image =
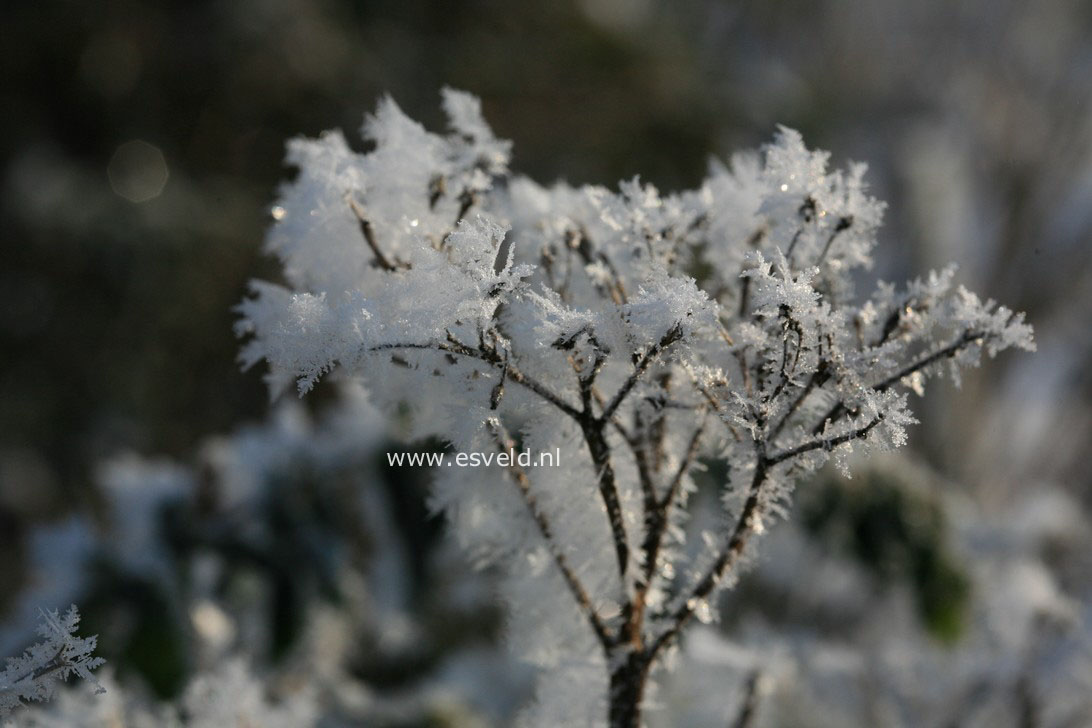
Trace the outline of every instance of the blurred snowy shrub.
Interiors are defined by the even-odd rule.
[[[775,728],[800,725],[818,728],[949,726],[964,728],[1072,728],[1092,724],[1092,612],[1079,601],[1085,587],[1077,571],[1087,569],[1092,530],[1077,501],[1060,489],[1036,488],[1017,501],[984,507],[915,461],[896,454],[862,463],[852,481],[823,486],[853,491],[858,502],[819,530],[797,518],[780,526],[764,544],[763,557],[728,614],[723,629],[699,628],[687,633],[677,666],[658,691],[659,710],[649,712],[650,726]],[[914,528],[933,528],[941,514],[947,525],[941,542],[969,584],[957,641],[930,639],[934,626],[924,616],[914,573],[901,578],[847,553],[855,546],[852,525],[871,498],[864,491],[881,483],[918,503],[906,511],[921,519]],[[901,534],[895,526],[878,552],[891,554]],[[802,500],[822,502],[831,496],[808,493]],[[878,537],[870,524],[862,540]],[[1060,556],[1072,571],[1056,568]],[[890,493],[872,501],[893,501]]]
[[[775,529],[722,630],[702,626],[685,634],[673,672],[664,676],[647,717],[649,726],[764,728],[799,725],[851,728],[932,726],[1069,728],[1086,725],[1092,716],[1092,645],[1088,638],[1092,614],[1071,597],[1072,580],[1050,568],[1059,556],[1078,568],[1092,550],[1092,529],[1071,497],[1045,489],[990,513],[919,465],[891,455],[854,468],[862,477],[823,488],[868,488],[880,482],[919,502],[910,512],[939,509],[949,524],[945,541],[974,584],[965,626],[954,649],[930,639],[917,613],[917,599],[886,573],[876,576],[872,565],[848,554],[844,544],[796,519]],[[131,677],[120,682],[109,673],[97,675],[108,694],[99,696],[85,683],[63,690],[49,706],[16,712],[16,724],[30,728],[142,728],[149,726],[259,725],[510,726],[520,688],[511,679],[517,665],[489,647],[455,651],[433,672],[396,690],[361,675],[352,653],[379,650],[358,621],[368,613],[354,602],[309,611],[307,633],[295,655],[279,664],[258,653],[246,661],[231,652],[248,649],[245,642],[223,649],[224,625],[238,637],[241,623],[262,619],[260,612],[236,613],[204,595],[190,605],[193,643],[206,653],[179,700],[159,705]],[[697,518],[706,518],[707,486],[704,481],[693,505]],[[278,425],[246,430],[249,439],[264,430],[273,442]],[[316,437],[339,439],[327,425],[315,428]],[[843,521],[853,521],[860,509],[850,508]],[[422,642],[438,637],[416,632]]]
[[[447,89],[442,96],[451,132],[431,134],[385,99],[363,127],[372,151],[355,153],[339,132],[290,143],[288,160],[300,173],[280,191],[267,248],[281,258],[289,288],[260,281],[240,308],[246,367],[265,359],[274,396],[294,382],[302,394],[334,368],[364,383],[379,405],[391,411],[409,407],[412,435],[442,437],[458,451],[504,451],[515,445],[564,454],[559,468],[440,469],[433,497],[474,559],[505,568],[511,641],[542,670],[537,699],[523,715],[530,725],[638,726],[649,677],[693,618],[712,619],[712,598],[735,580],[755,541],[784,510],[794,483],[834,457],[840,464],[856,445],[870,451],[900,447],[912,422],[906,390],[921,393],[928,377],[959,370],[1010,346],[1033,350],[1031,330],[1020,315],[954,285],[953,267],[899,287],[881,282],[870,298],[855,297],[853,273],[868,265],[884,206],[866,193],[863,164],[830,172],[827,153],[808,151],[797,132],[782,128],[762,151],[714,164],[700,189],[666,196],[634,179],[615,192],[599,187],[542,186],[508,172],[510,144],[493,136],[474,97]],[[686,526],[692,473],[710,459],[724,464],[722,521],[694,534]]]
[[[101,527],[83,515],[37,529],[32,538],[32,568],[46,576],[18,594],[18,605],[77,599],[96,623],[116,671],[102,681],[111,691],[105,699],[84,690],[67,691],[50,708],[19,711],[18,726],[115,726],[314,725],[321,719],[347,725],[405,725],[448,714],[464,717],[440,725],[480,725],[484,720],[500,721],[529,689],[526,670],[514,669],[491,650],[497,617],[488,576],[473,573],[449,542],[428,543],[379,465],[388,442],[388,425],[360,388],[347,383],[317,416],[295,401],[279,403],[267,421],[205,440],[191,463],[121,453],[100,465],[97,478],[105,513]],[[16,640],[25,626],[21,607],[0,634],[2,645]]]

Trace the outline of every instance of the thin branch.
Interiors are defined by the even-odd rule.
[[[760,669],[755,669],[750,674],[747,680],[745,696],[735,720],[731,724],[731,728],[750,728],[755,724],[760,695],[759,688],[762,676]]]
[[[767,458],[768,465],[775,465],[793,457],[812,451],[820,449],[828,451],[840,445],[865,436],[885,418],[882,413],[871,420],[868,424],[835,437],[812,440]]]
[[[803,332],[798,321],[792,318],[787,306],[782,305],[780,315],[786,317],[783,325],[783,342],[782,359],[780,367],[780,380],[768,399],[771,401],[777,398],[789,383],[799,361],[800,354],[803,347]],[[797,334],[797,343],[790,372],[788,365],[788,360],[789,330]]]
[[[794,250],[805,229],[805,225],[809,225],[816,219],[817,207],[817,203],[814,197],[808,195],[797,211],[802,223],[797,229],[785,253],[785,258],[791,265]]]
[[[495,360],[489,354],[472,348],[453,339],[449,339],[448,343],[389,343],[370,347],[367,351],[371,353],[383,351],[404,349],[427,350],[459,355],[485,362],[499,369],[507,368],[507,379],[516,383],[533,392],[572,418],[579,420],[580,412],[539,381],[525,374],[510,362],[506,363],[498,354]]]
[[[828,237],[824,246],[814,265],[818,266],[822,263],[829,251],[834,241],[839,235],[843,231],[850,228],[854,220],[852,216],[846,216],[839,219],[835,227]]]
[[[730,347],[734,347],[735,343],[724,324],[723,321],[718,320],[719,328],[719,334],[723,341]]]
[[[697,454],[701,438],[705,430],[704,418],[695,430],[683,458],[662,499],[655,503],[654,519],[650,522],[643,547],[645,554],[645,567],[644,571],[645,581],[644,590],[646,591],[651,587],[652,579],[667,528],[670,522],[670,512],[681,490],[682,481],[692,466]]]
[[[881,382],[872,387],[877,391],[884,391],[902,379],[942,359],[952,357],[967,345],[983,339],[984,333],[968,330],[949,345],[928,355],[922,357]]]
[[[597,419],[594,413],[594,405],[598,399],[594,382],[606,360],[607,349],[601,345],[589,327],[583,328],[564,341],[560,340],[553,345],[559,348],[573,348],[577,335],[584,334],[595,349],[595,358],[588,373],[578,372],[579,388],[582,408],[576,418],[582,430],[596,474],[597,483],[606,512],[614,541],[620,577],[624,580],[628,567],[629,548],[619,492],[611,459],[611,449],[606,440],[606,426],[613,418],[605,414]]]
[[[746,276],[741,283],[738,316],[741,319],[745,317],[747,308],[750,283],[752,278]]]
[[[0,689],[0,692],[11,691],[15,691],[25,680],[36,681],[54,672],[70,666],[70,663],[63,659],[63,655],[65,647],[63,644],[54,656],[43,665],[33,669],[10,681],[6,689]]]
[[[745,263],[737,277],[742,277],[743,279],[741,286],[738,314],[738,318],[744,318],[747,311],[748,299],[751,277],[743,275],[754,266],[749,266]],[[760,227],[751,234],[747,241],[747,245],[751,248],[757,250],[762,241],[766,237],[768,230],[764,227]]]
[[[605,252],[600,252],[599,255],[600,260],[607,269],[610,274],[612,279],[611,284],[608,288],[612,301],[617,305],[622,305],[628,302],[627,294],[620,275],[612,262]]]
[[[773,456],[765,456],[763,442],[757,443],[757,462],[748,495],[729,540],[687,599],[673,613],[670,626],[655,640],[650,649],[650,654],[654,656],[674,639],[693,616],[698,604],[709,597],[717,585],[739,560],[756,526],[762,486],[766,479],[770,468],[788,459],[816,449],[827,450],[854,439],[867,435],[882,419],[881,414],[865,426],[836,437],[812,441]]]
[[[664,456],[665,440],[667,432],[667,416],[665,411],[670,401],[668,398],[671,390],[671,371],[666,371],[660,377],[659,381],[661,392],[646,399],[655,408],[655,416],[649,425],[647,442],[652,460],[652,468],[654,472],[659,473],[663,464]],[[635,414],[641,412],[639,408],[635,410]]]
[[[578,417],[596,473],[598,488],[605,507],[614,542],[620,577],[624,578],[628,568],[629,548],[619,493],[610,457],[611,453],[605,435],[605,421],[591,417],[591,410],[585,410],[584,416]]]
[[[409,264],[399,261],[393,262],[385,256],[379,245],[371,222],[364,210],[355,199],[349,197],[349,204],[360,225],[362,234],[367,244],[375,257],[375,264],[386,271],[393,272],[409,268]]]
[[[692,617],[699,603],[708,598],[722,579],[735,565],[742,554],[754,529],[760,501],[760,492],[768,471],[768,463],[759,441],[755,469],[746,500],[731,534],[725,546],[694,588],[690,596],[672,614],[669,627],[656,638],[648,650],[653,658],[676,638]]]
[[[785,426],[810,394],[817,386],[821,386],[829,376],[827,360],[823,359],[817,369],[813,372],[808,381],[795,398],[785,413],[770,432],[768,439],[771,443],[774,442]]]
[[[661,507],[669,506],[676,496],[681,486],[682,480],[689,471],[697,454],[701,438],[705,431],[705,420],[704,415],[698,426],[693,433],[683,458],[675,474],[670,483],[667,491],[660,503]]]
[[[615,474],[611,459],[611,451],[605,436],[605,426],[613,421],[615,412],[641,376],[662,351],[682,335],[681,325],[675,324],[645,355],[637,364],[634,372],[602,410],[600,417],[595,417],[592,405],[594,399],[594,380],[605,361],[601,348],[593,338],[592,343],[596,345],[597,357],[590,375],[581,377],[580,382],[583,411],[576,417],[582,429],[597,476],[598,487],[605,507],[614,541],[620,576],[624,579],[628,570],[629,546]],[[646,454],[641,447],[635,447],[634,452],[638,465],[646,498],[651,494],[652,498],[649,504],[654,501]]]
[[[904,311],[911,314],[915,306],[916,302],[916,297],[909,297],[899,303],[889,315],[885,321],[883,328],[877,340],[870,348],[876,348],[886,343],[897,330],[902,319]]]
[[[803,226],[800,226],[795,232],[785,253],[785,258],[791,265],[794,250],[804,230]]]
[[[711,410],[718,415],[717,419],[722,422],[735,441],[740,443],[741,437],[738,430],[728,421],[718,401],[708,389],[695,380],[692,380],[695,388],[703,397]]]
[[[940,360],[954,356],[967,345],[981,340],[985,335],[979,331],[967,330],[950,344],[923,356],[907,365],[902,369],[871,387],[875,392],[883,392],[900,382],[904,378],[924,369]],[[849,412],[844,402],[839,401],[826,413],[812,429],[812,434],[819,434],[828,421],[832,422],[836,421]]]
[[[612,638],[605,625],[595,608],[586,590],[570,566],[558,543],[554,539],[552,530],[545,514],[539,509],[535,495],[531,491],[531,484],[526,472],[515,463],[508,468],[532,517],[571,593],[590,624],[604,650],[609,651],[612,644]],[[496,418],[491,418],[488,423],[501,452],[507,452],[514,447],[514,443]]]
[[[608,403],[601,416],[604,419],[609,419],[618,408],[645,372],[667,347],[682,338],[682,327],[680,323],[675,323],[661,338],[658,342],[654,343],[644,355],[638,360],[634,370],[611,399]]]
[[[459,197],[460,207],[455,219],[455,226],[464,218],[471,208],[478,200],[477,194],[465,188]]]
[[[628,442],[635,461],[643,502],[643,514],[646,527],[650,523],[650,519],[658,507],[658,501],[653,480],[652,471],[644,444],[635,439]]]

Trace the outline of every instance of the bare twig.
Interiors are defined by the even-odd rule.
[[[448,343],[391,343],[379,345],[369,348],[368,352],[375,352],[404,349],[419,350],[428,350],[463,356],[485,362],[499,370],[506,370],[507,379],[516,383],[531,391],[567,415],[578,420],[581,412],[568,403],[542,383],[519,370],[516,366],[497,355],[495,359],[485,352],[472,348],[449,337]]]
[[[954,356],[968,345],[982,340],[985,334],[971,330],[967,330],[949,344],[939,349],[924,355],[907,365],[902,369],[871,387],[875,392],[883,392],[900,382],[904,378],[924,369],[940,360]],[[812,429],[812,434],[819,434],[828,422],[835,422],[850,411],[843,401],[839,401],[826,413]]]
[[[984,337],[984,333],[968,330],[949,345],[922,357],[908,365],[898,372],[872,387],[877,391],[884,391],[904,378],[942,359],[952,357],[969,344],[979,341]]]
[[[611,460],[611,451],[605,435],[605,421],[591,416],[590,409],[586,409],[584,416],[578,418],[596,473],[598,488],[605,507],[614,542],[620,577],[624,578],[628,568],[629,548],[619,493]]]
[[[669,626],[654,640],[649,648],[650,655],[654,657],[675,639],[693,616],[699,604],[710,596],[716,586],[733,567],[742,554],[757,523],[756,518],[760,500],[760,492],[767,474],[767,462],[760,443],[758,443],[757,461],[746,500],[731,534],[725,546],[691,592],[690,596],[683,601],[671,616]]]
[[[645,556],[644,581],[643,591],[647,592],[650,587],[665,534],[670,521],[671,510],[681,490],[682,481],[692,466],[697,454],[701,438],[705,430],[704,418],[694,432],[682,460],[663,497],[654,503],[653,516],[651,520],[646,516],[647,531],[643,548]]]
[[[757,456],[755,469],[746,500],[728,541],[687,598],[672,615],[669,627],[651,644],[650,653],[655,655],[674,640],[692,617],[699,604],[710,596],[718,583],[734,568],[759,523],[758,512],[761,500],[761,491],[770,469],[776,465],[806,452],[819,449],[829,450],[841,444],[867,435],[883,418],[880,414],[867,425],[835,437],[811,441],[772,456],[766,456],[763,441],[756,443]]]
[[[408,269],[410,264],[399,261],[392,261],[385,256],[379,245],[372,225],[364,210],[351,196],[348,201],[351,208],[359,223],[363,237],[375,257],[375,264],[386,271],[393,272],[400,270]]]
[[[826,360],[821,360],[819,365],[809,378],[807,382],[781,418],[771,430],[768,439],[771,443],[775,441],[790,419],[816,387],[820,387],[829,376],[829,366]]]
[[[839,219],[835,227],[829,235],[823,248],[814,265],[818,267],[822,263],[829,251],[834,241],[842,231],[849,229],[853,222],[853,216],[846,216]]]
[[[752,728],[756,721],[760,695],[759,687],[762,677],[760,669],[755,669],[750,674],[747,680],[744,698],[735,719],[731,723],[730,728]]]
[[[601,416],[605,419],[609,419],[621,404],[652,363],[662,354],[665,349],[682,338],[683,331],[681,324],[677,323],[662,336],[660,340],[652,345],[638,361],[633,371],[605,407]]]
[[[570,566],[566,557],[555,539],[548,519],[538,506],[536,497],[532,491],[530,481],[525,471],[515,463],[508,468],[532,517],[571,593],[605,651],[609,651],[613,640],[602,619],[596,610],[586,590]],[[491,418],[488,423],[501,452],[507,452],[514,447],[514,442],[496,418]]]
[[[51,659],[44,664],[12,680],[9,684],[8,690],[13,690],[19,687],[26,680],[35,681],[52,673],[69,667],[70,663],[63,659],[64,649],[64,645],[62,645]]]
[[[812,440],[768,458],[768,465],[775,465],[804,453],[820,449],[828,451],[840,445],[865,436],[885,418],[882,413],[871,420],[868,424],[835,437]]]

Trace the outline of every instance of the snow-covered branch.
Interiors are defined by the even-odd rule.
[[[293,383],[304,393],[332,369],[364,383],[379,406],[405,414],[413,435],[438,435],[459,451],[488,450],[514,442],[567,454],[559,468],[507,469],[474,479],[447,467],[436,474],[436,497],[476,554],[506,565],[513,642],[543,668],[543,689],[576,663],[605,680],[587,682],[588,699],[572,703],[598,707],[575,724],[638,727],[646,681],[692,617],[712,618],[717,594],[738,577],[754,542],[784,509],[795,483],[852,449],[880,450],[902,446],[913,419],[906,390],[921,392],[928,377],[975,365],[983,351],[1035,347],[1023,317],[955,286],[951,267],[897,287],[881,283],[870,297],[859,297],[853,288],[854,272],[868,266],[885,205],[869,195],[861,163],[831,171],[828,153],[808,150],[797,132],[782,128],[763,149],[714,164],[700,188],[668,195],[634,179],[616,189],[539,184],[508,171],[510,144],[493,136],[474,97],[446,89],[447,134],[430,133],[385,98],[363,129],[374,150],[358,155],[338,133],[290,143],[289,160],[301,173],[282,189],[267,249],[282,260],[288,287],[254,283],[254,296],[240,305],[244,365],[267,361],[274,395]],[[723,464],[724,532],[696,533],[686,516],[695,473],[711,460]],[[541,703],[528,711],[528,719],[558,725],[560,716]]]
[[[55,611],[43,611],[39,634],[45,639],[28,648],[21,656],[8,658],[5,669],[0,674],[0,720],[5,720],[19,707],[30,701],[49,701],[59,685],[73,675],[97,685],[91,672],[106,661],[93,655],[96,645],[96,637],[76,637],[80,617],[74,605],[62,615]]]

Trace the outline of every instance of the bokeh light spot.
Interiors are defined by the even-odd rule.
[[[131,140],[120,145],[114,153],[108,165],[107,171],[112,189],[117,195],[135,203],[142,203],[156,198],[162,193],[169,176],[169,170],[165,159],[160,149],[142,140]]]

